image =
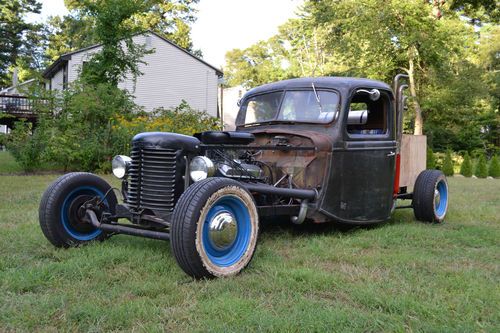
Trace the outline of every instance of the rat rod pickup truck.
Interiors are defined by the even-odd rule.
[[[230,276],[239,273],[250,261],[256,248],[260,220],[277,216],[288,217],[291,223],[300,224],[306,221],[318,223],[331,221],[346,224],[363,225],[387,221],[396,208],[413,208],[416,219],[428,222],[443,222],[448,206],[448,187],[446,177],[438,170],[425,170],[425,137],[402,135],[402,123],[405,100],[403,90],[408,86],[402,83],[404,75],[397,75],[393,87],[381,82],[367,79],[330,77],[293,79],[265,85],[250,90],[241,100],[236,122],[236,131],[210,131],[188,136],[173,133],[155,132],[138,134],[133,138],[130,156],[117,155],[112,162],[113,174],[122,180],[121,194],[123,202],[119,203],[112,187],[98,176],[88,173],[69,173],[56,180],[44,193],[39,210],[41,230],[51,243],[58,247],[73,247],[96,240],[103,240],[114,234],[125,234],[170,241],[173,254],[181,268],[194,278]],[[410,205],[398,206],[398,199],[412,200]]]

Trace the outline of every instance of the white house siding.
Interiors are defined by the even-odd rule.
[[[217,116],[217,101],[218,77],[215,70],[157,36],[153,34],[136,35],[133,39],[136,44],[145,45],[149,48],[153,48],[156,52],[144,56],[143,60],[147,64],[140,64],[139,68],[143,75],[139,76],[135,83],[131,75],[118,84],[120,88],[128,90],[135,98],[135,102],[147,111],[161,107],[168,108],[178,106],[182,100],[186,100],[190,106],[199,111],[205,111],[213,116]],[[73,54],[68,62],[68,82],[72,82],[77,79],[80,73],[82,64],[90,58],[92,54],[99,51],[102,47],[96,47]],[[52,89],[62,89],[62,68],[55,75],[52,79]]]
[[[62,90],[63,88],[63,71],[62,69],[55,73],[55,74],[51,79],[51,86],[52,90]]]
[[[135,96],[135,102],[147,110],[151,110],[160,107],[171,107],[178,106],[184,98],[193,109],[207,112],[213,116],[217,116],[217,82],[218,78],[215,70],[175,47],[166,42],[156,35],[137,35],[134,39],[135,43],[144,45],[155,50],[154,53],[146,55],[143,59],[146,63],[139,66],[142,76],[138,77],[135,83],[131,77],[121,83],[120,87],[127,90]],[[146,41],[149,36],[150,40]]]

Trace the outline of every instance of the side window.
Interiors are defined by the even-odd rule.
[[[350,104],[347,125],[347,133],[355,135],[382,135],[387,133],[388,129],[388,116],[390,105],[389,99],[386,94],[381,94],[377,100],[373,100],[370,94],[365,90],[355,93]]]

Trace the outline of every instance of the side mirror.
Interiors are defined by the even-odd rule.
[[[362,89],[360,89],[355,92],[357,93],[365,93],[369,94],[369,98],[373,101],[377,101],[380,97],[380,91],[377,89],[368,90]]]

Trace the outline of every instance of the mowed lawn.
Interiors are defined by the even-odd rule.
[[[300,226],[281,224],[266,226],[262,232],[255,257],[248,268],[238,276],[226,279],[195,281],[185,275],[177,265],[167,242],[151,240],[121,235],[113,237],[105,242],[74,249],[56,249],[44,238],[38,224],[38,204],[43,191],[58,175],[38,176],[0,176],[0,331],[96,331],[177,332],[266,331],[270,332],[347,331],[500,332],[500,180],[450,178],[451,203],[448,218],[444,224],[432,225],[415,222],[411,211],[397,211],[392,221],[376,227],[345,230],[332,225]],[[111,176],[104,177],[117,185]]]

